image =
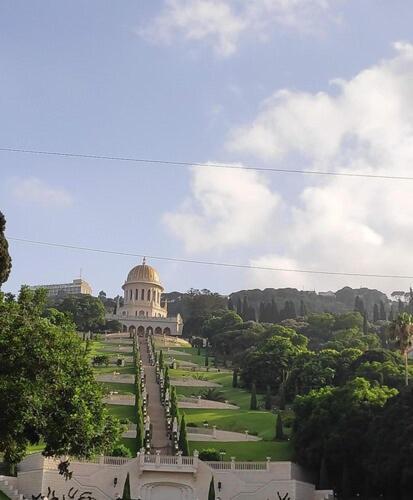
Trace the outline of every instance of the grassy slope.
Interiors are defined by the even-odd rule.
[[[0,500],[9,500],[9,498],[6,494],[1,491],[0,492]]]
[[[210,442],[189,442],[191,453],[195,450],[201,451],[204,449],[209,449],[213,448],[219,451],[225,451],[226,453],[223,460],[229,460],[233,455],[237,460],[244,461],[265,461],[268,456],[272,458],[273,461],[284,461],[291,460],[292,456],[292,448],[289,441],[279,442],[272,441],[252,442],[220,442],[212,441]]]

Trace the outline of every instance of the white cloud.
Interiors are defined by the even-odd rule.
[[[212,47],[216,53],[222,56],[229,56],[236,51],[243,36],[251,36],[264,41],[277,26],[297,30],[303,33],[316,32],[322,19],[331,14],[331,6],[340,4],[343,0],[255,0],[251,1],[229,0],[165,0],[164,7],[158,16],[152,21],[148,27],[139,29],[139,33],[148,39],[163,42],[170,43],[176,36],[180,36],[187,41],[203,41]]]
[[[254,155],[265,160],[277,161],[286,160],[292,155],[299,156],[297,168],[327,169],[355,173],[363,172],[387,175],[413,175],[413,46],[405,43],[397,43],[394,57],[362,71],[351,80],[338,82],[338,92],[313,94],[286,90],[277,92],[263,104],[256,118],[250,123],[231,132],[228,144],[229,149]],[[297,199],[291,200],[288,229],[285,233],[283,252],[258,257],[252,261],[276,263],[285,258],[294,268],[331,270],[349,272],[413,275],[411,252],[413,245],[413,181],[401,181],[330,177],[306,177],[307,184]],[[298,286],[303,283],[310,288],[330,288],[348,283],[357,286],[362,283],[385,288],[409,286],[410,282],[356,277],[352,278],[323,277],[291,273],[283,275],[283,282]],[[249,275],[253,283],[262,281],[262,271]],[[278,277],[275,273],[272,278],[276,284]]]
[[[40,179],[33,177],[18,179],[14,181],[12,189],[12,195],[19,201],[25,203],[41,205],[47,207],[62,207],[70,205],[73,200],[71,195],[65,189],[50,186]]]
[[[252,171],[242,170],[207,168],[192,168],[192,196],[186,200],[178,210],[164,214],[164,221],[173,235],[182,240],[188,252],[202,252],[210,250],[219,250],[258,242],[264,238],[269,227],[273,224],[276,213],[276,209],[280,207],[280,199],[278,195],[270,191],[263,177]]]

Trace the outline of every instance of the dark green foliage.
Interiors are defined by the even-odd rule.
[[[278,412],[276,420],[275,439],[276,440],[284,440],[285,438],[283,427],[283,424],[281,412]]]
[[[386,310],[385,309],[385,305],[383,301],[380,301],[380,320],[385,321],[387,320]]]
[[[343,488],[343,469],[349,467],[344,477],[351,477],[352,494],[360,493],[364,487],[366,472],[365,460],[370,446],[367,436],[374,415],[380,413],[381,409],[388,399],[395,395],[397,391],[388,387],[371,384],[366,380],[361,378],[357,378],[340,387],[325,387],[296,398],[294,404],[295,419],[293,429],[293,441],[295,452],[295,459],[301,464],[313,470],[315,474],[319,473],[319,469],[322,459],[326,460],[332,487],[338,490]]]
[[[209,361],[208,350],[205,355],[205,367],[208,367],[209,365]]]
[[[362,299],[357,295],[355,299],[354,310],[355,312],[359,312],[362,316],[364,314],[365,310],[363,299]]]
[[[363,317],[363,334],[366,335],[368,334],[369,326],[368,321],[367,312],[364,312]]]
[[[208,388],[201,395],[203,399],[212,401],[223,402],[225,401],[225,397],[222,391],[221,391],[217,388]]]
[[[238,369],[234,369],[233,372],[232,382],[232,386],[233,388],[237,388],[238,386]]]
[[[213,476],[212,476],[211,478],[208,495],[208,500],[215,500],[216,497],[215,496],[214,478]]]
[[[413,476],[413,436],[412,432],[413,424],[413,392],[410,388],[403,391],[395,397],[388,400],[383,409],[372,422],[367,438],[369,445],[365,450],[365,456],[367,453],[367,468],[370,479],[371,488],[378,497],[381,493],[392,500],[401,499],[406,500],[411,498],[411,483]]]
[[[3,283],[7,281],[11,270],[12,264],[11,258],[9,254],[8,247],[8,243],[4,233],[5,232],[6,222],[5,218],[2,212],[0,210],[0,288]]]
[[[301,298],[300,303],[300,315],[301,317],[305,317],[307,314],[307,308],[303,300]]]
[[[164,365],[163,354],[162,348],[159,353],[158,360],[159,368],[162,369],[163,369]]]
[[[181,419],[179,431],[178,446],[179,448],[182,452],[183,456],[189,456],[189,446],[187,436],[186,423],[185,419],[185,415],[183,414]]]
[[[267,410],[271,410],[272,406],[272,400],[271,387],[268,385],[267,384],[265,399],[265,409]]]
[[[220,455],[219,451],[214,448],[208,448],[210,449],[205,449],[200,452],[199,455],[199,459],[205,461],[219,461],[220,459]]]
[[[116,457],[132,457],[130,449],[126,446],[122,444],[118,444],[110,451],[110,455]]]
[[[34,292],[23,286],[17,301],[0,295],[0,399],[3,408],[0,414],[0,452],[4,453],[7,462],[18,463],[26,453],[28,445],[44,441],[46,455],[69,455],[85,458],[110,450],[118,439],[121,431],[119,421],[109,415],[102,401],[103,389],[95,380],[84,343],[74,331],[74,326],[65,315],[52,311],[47,318],[41,316],[45,306],[45,291],[41,289]]]
[[[123,489],[122,500],[131,500],[130,483],[130,476],[128,472],[126,477],[125,484]]]
[[[84,294],[77,296],[71,296],[65,297],[61,303],[55,305],[56,309],[63,312],[68,313],[73,320],[76,326],[79,331],[92,331],[94,332],[103,330],[105,323],[105,309],[99,298]]]
[[[256,387],[255,383],[252,383],[251,388],[250,410],[257,410],[257,402]]]
[[[374,304],[373,313],[373,322],[375,323],[380,320],[380,316],[379,307],[377,304]]]
[[[330,488],[327,465],[326,464],[326,460],[324,456],[323,456],[321,460],[319,476],[318,489],[322,490],[326,490]]]
[[[234,310],[234,306],[231,298],[228,299],[228,305],[227,303],[228,310]]]
[[[92,363],[95,365],[103,365],[108,366],[109,364],[109,356],[105,355],[98,355],[93,358]]]

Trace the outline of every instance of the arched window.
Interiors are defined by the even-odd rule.
[[[138,292],[139,292],[137,288],[135,291],[135,300],[138,300],[139,296],[138,298]]]
[[[150,301],[151,299],[151,291],[152,290],[148,289],[147,294],[147,300]]]
[[[141,292],[141,299],[143,302],[144,298],[144,289],[142,289]]]
[[[139,316],[142,316],[140,317],[145,316],[145,312],[143,311],[139,311]]]
[[[130,293],[130,298],[129,296],[130,300],[132,300],[132,293],[133,293],[131,288]]]

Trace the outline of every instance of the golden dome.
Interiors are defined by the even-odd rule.
[[[126,282],[137,282],[154,283],[160,285],[160,279],[158,274],[156,270],[152,267],[146,264],[145,258],[143,259],[143,263],[132,268],[128,274]]]

